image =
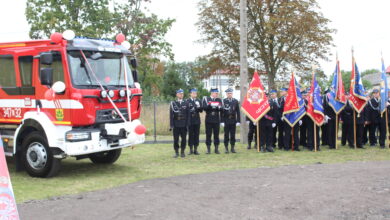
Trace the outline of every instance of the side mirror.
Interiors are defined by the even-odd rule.
[[[138,61],[134,58],[131,58],[130,60],[130,64],[134,70],[135,69],[136,69],[138,65],[137,62]]]
[[[53,91],[57,94],[63,94],[65,91],[66,87],[65,83],[61,81],[56,81],[58,82],[55,82],[52,86]]]
[[[137,70],[132,70],[132,74],[134,82],[138,82],[138,74]]]
[[[40,71],[40,80],[42,85],[51,86],[53,83],[53,68],[42,68]]]
[[[53,54],[49,52],[43,52],[45,53],[41,53],[40,56],[40,63],[46,65],[51,65],[53,62]]]

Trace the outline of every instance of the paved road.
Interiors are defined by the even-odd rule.
[[[287,166],[275,168],[261,168],[194,175],[189,175],[170,178],[143,181],[111,189],[41,201],[34,201],[17,205],[22,219],[134,219],[273,219],[313,219],[317,220],[342,219],[390,219],[390,161],[384,162],[351,162],[344,164],[336,164],[330,165],[318,164],[303,166]]]

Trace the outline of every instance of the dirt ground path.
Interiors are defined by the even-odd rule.
[[[61,197],[42,201],[32,201],[18,205],[21,218],[26,220],[35,219],[133,219],[270,219],[313,219],[317,220],[342,219],[390,219],[390,161],[382,162],[353,162],[332,165],[318,164],[299,166],[286,166],[275,168],[262,168],[183,176],[161,179],[156,179],[138,182],[111,189],[70,196]]]

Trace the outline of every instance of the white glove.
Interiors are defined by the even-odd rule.
[[[240,122],[238,122],[237,121],[236,126],[240,126]]]
[[[272,123],[272,128],[275,128],[276,127],[276,123]]]
[[[220,123],[220,124],[223,128],[225,125],[225,123]]]
[[[302,120],[299,121],[299,126],[303,125],[302,124]]]
[[[325,120],[327,121],[332,118],[328,117],[330,116],[325,115]]]
[[[325,116],[324,119],[324,124],[327,124],[328,122],[328,116]]]
[[[281,117],[281,121],[285,120],[283,119],[285,118]]]

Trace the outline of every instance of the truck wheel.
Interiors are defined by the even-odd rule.
[[[50,177],[55,176],[59,172],[61,165],[61,160],[54,158],[52,153],[49,147],[46,139],[41,132],[32,132],[23,140],[22,147],[22,157],[23,163],[28,174],[33,177]]]
[[[121,149],[118,149],[114,150],[90,154],[89,157],[92,162],[96,164],[111,164],[118,160],[121,154]]]

